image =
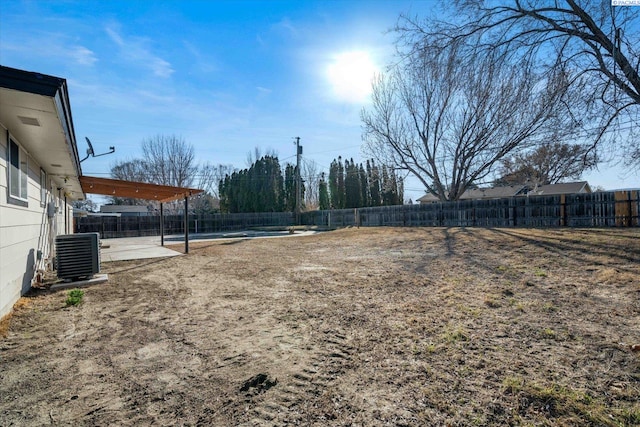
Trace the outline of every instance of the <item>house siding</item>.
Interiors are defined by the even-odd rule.
[[[49,200],[41,201],[40,165],[34,157],[28,156],[28,202],[26,207],[8,203],[8,184],[7,131],[5,126],[0,123],[0,318],[9,313],[16,301],[30,289],[36,270],[44,268],[45,263],[53,254],[51,243],[54,236],[65,232],[65,208],[67,212],[67,229],[72,233],[72,208],[64,202],[64,196],[57,194],[57,190],[51,186],[51,180],[47,178],[45,196]],[[48,218],[47,205],[50,201],[59,207],[53,218]],[[42,252],[42,260],[37,260],[38,250]]]

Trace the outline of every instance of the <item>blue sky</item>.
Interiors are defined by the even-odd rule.
[[[295,161],[294,136],[300,136],[305,161],[313,161],[326,172],[332,159],[340,155],[360,162],[366,159],[361,155],[361,132],[360,111],[368,102],[368,79],[371,73],[384,67],[392,59],[394,35],[388,32],[402,12],[426,17],[436,7],[433,1],[158,1],[0,1],[0,64],[62,77],[68,80],[74,124],[81,156],[86,151],[84,137],[90,137],[97,154],[115,145],[116,154],[83,161],[83,172],[88,175],[107,176],[113,162],[140,156],[140,141],[158,134],[181,136],[194,147],[199,161],[246,167],[247,153],[256,147],[277,152],[282,164]],[[639,187],[639,176],[603,166],[599,171],[585,176],[592,185],[606,188]],[[411,179],[407,184],[406,198],[416,199],[425,191]]]

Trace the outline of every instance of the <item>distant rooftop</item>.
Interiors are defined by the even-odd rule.
[[[563,183],[544,185],[531,188],[526,185],[515,185],[480,188],[469,189],[465,191],[459,199],[461,200],[495,199],[531,195],[553,195],[583,193],[592,193],[591,189],[587,181],[578,181],[580,182]],[[440,201],[437,197],[429,193],[417,199],[421,204],[432,203]]]

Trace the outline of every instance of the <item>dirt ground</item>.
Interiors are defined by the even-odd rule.
[[[81,305],[64,307],[68,292],[36,291],[20,301],[0,342],[0,424],[4,426],[79,425],[200,425],[205,426],[310,425],[315,426],[640,425],[640,354],[630,346],[640,343],[640,229],[562,229],[360,228],[293,238],[215,241],[191,244],[191,253],[180,257],[102,264],[110,282],[86,289]]]

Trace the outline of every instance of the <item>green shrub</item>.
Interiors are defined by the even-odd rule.
[[[65,302],[66,306],[75,306],[79,305],[82,301],[85,292],[79,289],[74,289],[70,291],[69,290],[68,296]]]

